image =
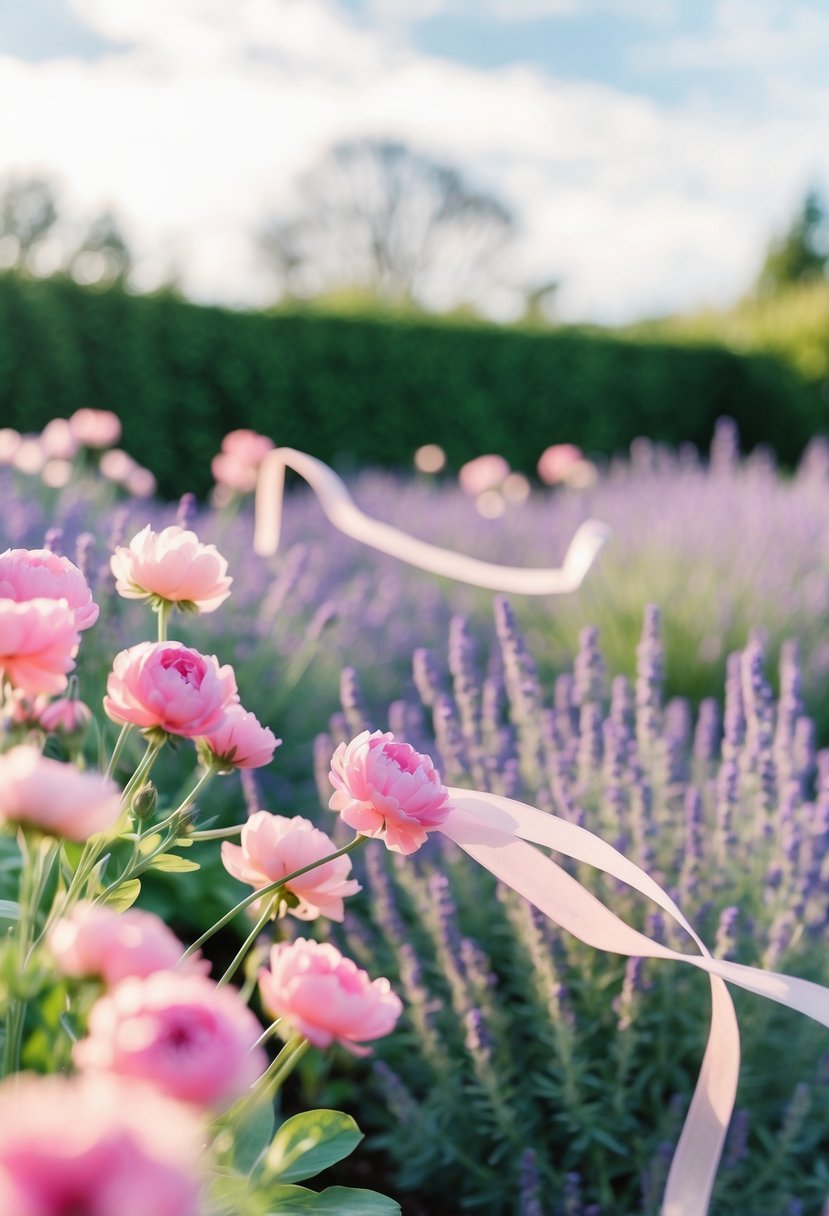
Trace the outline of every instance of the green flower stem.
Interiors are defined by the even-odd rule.
[[[122,726],[107,767],[105,776],[112,778],[124,747],[126,740],[132,729],[132,723],[125,722]]]
[[[225,972],[217,982],[218,987],[224,986],[230,981],[248,952],[267,923],[274,915],[278,907],[279,896],[275,893],[274,897],[266,900],[264,912],[260,915],[252,929]]]
[[[244,825],[240,824],[231,827],[197,831],[188,834],[188,839],[192,841],[199,842],[225,838],[238,835],[242,832]]]
[[[171,823],[178,817],[184,814],[194,803],[198,797],[217,774],[219,770],[212,765],[203,771],[193,788],[185,797],[179,805],[164,822]]]
[[[299,1034],[295,1034],[288,1040],[263,1074],[255,1083],[249,1092],[232,1107],[227,1117],[227,1122],[231,1125],[244,1117],[252,1106],[272,1098],[310,1047],[309,1041]]]
[[[273,893],[280,887],[287,886],[290,882],[321,865],[325,864],[351,852],[368,838],[358,834],[349,844],[329,855],[305,866],[280,879],[254,891],[242,900],[196,940],[184,953],[183,958],[189,957],[216,933],[226,926],[233,918],[255,901]]]
[[[148,742],[146,750],[138,766],[125,787],[122,796],[122,805],[128,805],[131,796],[141,785],[148,776],[159,753],[164,744],[164,740],[160,742]]]
[[[163,643],[167,641],[167,629],[169,618],[173,605],[171,601],[162,599],[155,610],[158,617],[158,642]]]
[[[36,925],[38,910],[58,847],[57,842],[50,838],[31,840],[21,831],[18,837],[23,861],[19,892],[20,914],[14,933],[17,976],[19,980],[23,979],[30,960]],[[28,1000],[12,996],[8,1003],[5,1024],[6,1033],[0,1077],[8,1076],[19,1071],[25,1017]]]

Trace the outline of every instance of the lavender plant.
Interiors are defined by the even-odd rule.
[[[670,1159],[702,1053],[709,995],[701,976],[679,974],[669,965],[599,954],[564,934],[443,841],[390,869],[366,856],[367,899],[347,921],[343,939],[361,959],[380,959],[405,999],[404,1032],[377,1052],[370,1100],[361,1105],[362,1119],[374,1125],[374,1144],[393,1159],[401,1187],[456,1198],[457,1210],[521,1216],[656,1215]],[[508,602],[496,604],[497,648],[485,658],[477,652],[467,620],[453,619],[446,663],[421,649],[414,656],[415,693],[388,706],[388,727],[437,757],[446,781],[520,798],[578,823],[614,843],[669,890],[718,956],[824,980],[829,872],[829,752],[815,751],[813,723],[804,711],[798,647],[790,642],[781,649],[779,698],[771,692],[759,636],[729,658],[724,710],[707,698],[694,713],[686,699],[663,698],[665,660],[657,608],[649,606],[637,651],[635,681],[609,676],[595,629],[584,628],[573,668],[545,687]],[[792,1023],[791,1015],[750,998],[738,1002],[745,1047],[744,1078],[711,1213],[773,1216],[796,1209],[817,1216],[828,1196],[825,1037],[817,1026]],[[628,921],[669,945],[683,948],[660,914],[628,890],[580,865],[576,876]],[[321,758],[337,740],[374,724],[354,670],[344,672],[342,713],[317,745]],[[330,792],[321,769],[320,793],[326,804]],[[767,1066],[780,1053],[785,1072]]]

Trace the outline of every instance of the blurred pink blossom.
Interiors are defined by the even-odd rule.
[[[105,1071],[144,1080],[168,1096],[205,1107],[224,1109],[248,1090],[268,1066],[264,1049],[255,1045],[263,1029],[233,987],[221,988],[204,976],[160,970],[144,978],[132,977],[124,980],[94,1004],[89,1015],[88,1036],[75,1045],[73,1056],[77,1067],[83,1071]]]
[[[61,693],[68,685],[67,674],[75,668],[75,657],[80,639],[74,613],[64,600],[36,598],[20,603],[8,598],[0,598],[0,675],[28,696]]]
[[[119,448],[113,448],[101,454],[99,465],[99,470],[102,476],[111,481],[118,483],[124,483],[133,471],[138,467],[136,461],[126,452]]]
[[[583,459],[581,449],[572,444],[564,443],[550,446],[546,448],[540,457],[537,466],[539,478],[546,484],[555,485],[565,480],[568,472],[572,467]]]
[[[75,905],[69,915],[55,922],[48,936],[49,950],[60,972],[73,978],[99,977],[110,987],[131,976],[144,977],[157,971],[172,970],[181,961],[185,947],[162,920],[153,913],[134,908],[120,913],[104,904],[82,902]],[[211,965],[199,956],[191,956],[182,965],[184,969],[203,973]]]
[[[43,707],[37,715],[38,724],[47,732],[73,736],[84,733],[92,720],[92,711],[82,700],[67,697],[54,700]]]
[[[69,422],[63,418],[53,418],[44,428],[40,436],[40,442],[44,451],[49,458],[71,461],[77,452],[78,448],[78,439]]]
[[[111,411],[81,408],[70,417],[69,422],[72,433],[79,444],[92,448],[99,449],[112,447],[120,439],[122,430],[121,423],[117,415]]]
[[[275,1018],[285,1019],[287,1034],[280,1025],[280,1033],[284,1039],[292,1032],[300,1033],[315,1047],[326,1048],[336,1041],[354,1055],[367,1055],[370,1051],[363,1043],[385,1036],[392,1031],[402,1011],[402,1004],[386,978],[370,980],[366,972],[328,943],[298,939],[290,943],[281,943],[271,948],[269,969],[262,969],[259,974],[259,984],[263,1005]]]
[[[335,791],[329,802],[330,809],[340,813],[344,821],[362,835],[382,838],[390,850],[406,854],[413,853],[427,840],[427,832],[441,826],[449,812],[448,793],[428,756],[417,752],[408,743],[396,741],[390,732],[364,731],[348,744],[341,743],[333,755],[329,777]]]
[[[211,463],[211,470],[216,481],[220,486],[237,493],[250,493],[255,488],[259,465],[267,454],[274,446],[273,441],[267,437],[248,429],[239,429],[228,433],[222,441],[221,452],[214,457]]]
[[[168,1099],[145,1086],[110,1077],[23,1076],[11,1077],[0,1085],[0,1210],[7,1216],[66,1216],[70,1213],[105,1216],[199,1216],[201,1181],[196,1171],[203,1134],[193,1110]]]
[[[277,739],[269,728],[262,726],[254,714],[244,710],[240,704],[234,703],[227,707],[224,718],[216,730],[209,733],[202,741],[204,747],[213,759],[225,768],[251,768],[260,767],[270,763],[276,748],[282,741]]]
[[[460,486],[464,492],[472,496],[477,496],[485,491],[499,487],[510,473],[510,467],[508,463],[502,456],[495,454],[485,454],[474,459],[463,465],[459,471],[458,477]]]
[[[171,734],[192,738],[209,733],[219,727],[227,707],[238,699],[235,675],[229,664],[220,667],[215,656],[204,656],[179,642],[141,643],[116,655],[107,683],[107,694],[104,698],[104,710],[115,721],[136,725],[144,729],[157,727]]]
[[[84,630],[92,626],[98,618],[99,608],[92,598],[91,590],[82,572],[73,562],[46,549],[34,549],[14,548],[0,553],[0,596],[17,602],[29,601],[36,598],[66,601],[73,612],[77,629]]]
[[[117,546],[110,563],[116,582],[116,590],[126,598],[144,598],[157,597],[168,601],[195,605],[201,612],[212,612],[229,597],[232,580],[227,574],[227,562],[214,545],[201,543],[196,534],[177,525],[168,526],[157,534],[148,525],[134,536],[128,546]]]
[[[129,473],[124,481],[124,486],[128,493],[137,498],[151,498],[157,488],[157,482],[153,473],[148,469],[137,464]]]
[[[23,473],[31,475],[39,474],[47,460],[47,455],[40,442],[39,436],[29,435],[21,435],[20,441],[15,448],[10,461],[14,468]]]
[[[21,436],[19,432],[13,428],[4,427],[0,429],[0,464],[7,464],[12,462],[15,453],[21,442]]]
[[[48,834],[79,841],[112,828],[119,817],[121,792],[114,782],[95,772],[81,771],[72,765],[44,757],[37,748],[29,745],[20,745],[0,755],[0,824],[7,822],[33,826]]]
[[[337,847],[326,834],[302,817],[287,818],[259,810],[249,818],[242,830],[240,847],[224,841],[221,851],[222,862],[229,873],[241,881],[259,889],[335,852]],[[310,920],[321,915],[340,922],[344,916],[344,899],[362,889],[357,881],[349,878],[352,867],[351,858],[344,856],[316,867],[287,884],[287,890],[299,900],[298,905],[288,909],[296,918]]]

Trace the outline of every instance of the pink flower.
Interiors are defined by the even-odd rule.
[[[220,606],[230,594],[231,578],[227,576],[227,561],[220,555],[215,546],[202,544],[194,532],[172,525],[156,533],[148,526],[134,536],[127,547],[117,546],[110,564],[116,579],[116,589],[123,597],[142,599],[155,598],[198,608],[201,612],[211,612]]]
[[[87,1037],[76,1044],[73,1055],[80,1070],[105,1071],[144,1080],[168,1096],[205,1107],[224,1108],[240,1097],[261,1075],[267,1066],[265,1050],[255,1045],[263,1029],[233,988],[220,988],[206,977],[160,970],[144,978],[126,978],[91,1007]]]
[[[546,448],[539,459],[537,466],[538,475],[542,481],[549,485],[553,485],[565,480],[572,467],[582,461],[582,452],[577,446],[567,443],[553,445]]]
[[[335,791],[329,802],[330,809],[339,812],[346,823],[363,835],[383,838],[389,849],[405,854],[414,853],[426,840],[428,831],[439,827],[449,813],[448,792],[442,784],[430,758],[415,751],[409,744],[396,741],[391,733],[364,731],[348,744],[340,744],[334,753],[329,776]]]
[[[56,921],[49,934],[48,945],[59,971],[69,977],[99,977],[110,987],[131,976],[143,977],[158,971],[173,970],[181,961],[185,947],[162,920],[152,913],[133,908],[121,913],[103,904],[77,903],[68,916]],[[209,968],[209,963],[196,954],[181,964],[184,969],[202,973]]]
[[[82,700],[70,698],[61,698],[48,703],[37,715],[38,724],[44,731],[70,736],[79,736],[86,732],[92,717],[91,710]]]
[[[222,441],[222,451],[229,453],[250,464],[256,465],[260,464],[269,451],[273,449],[274,445],[273,441],[268,437],[249,429],[238,429],[226,434]]]
[[[20,603],[34,599],[65,600],[73,612],[77,629],[82,631],[93,625],[99,616],[99,607],[93,600],[90,588],[82,572],[67,558],[43,549],[20,549],[7,549],[0,556],[0,596]]]
[[[262,969],[258,978],[263,1005],[274,1017],[283,1019],[291,1030],[302,1035],[315,1046],[325,1048],[336,1040],[354,1055],[368,1055],[370,1050],[360,1045],[391,1033],[402,1010],[402,1002],[392,991],[388,979],[370,980],[367,974],[331,944],[299,939],[293,942],[278,944],[271,949],[269,970]]]
[[[107,714],[116,721],[131,723],[145,729],[157,727],[171,734],[194,738],[218,728],[228,706],[238,698],[235,676],[229,664],[220,667],[215,656],[204,656],[176,641],[160,643],[142,643],[121,652],[116,656],[108,679],[104,707]]]
[[[202,742],[211,759],[225,769],[261,767],[271,762],[275,750],[281,743],[269,728],[262,726],[253,713],[246,711],[238,704],[231,704],[227,709],[224,718],[217,729],[204,738]]]
[[[502,456],[495,454],[486,454],[473,459],[462,466],[459,472],[459,483],[464,492],[470,495],[475,496],[501,485],[510,472],[510,467],[508,463]]]
[[[337,847],[326,834],[302,817],[287,818],[259,810],[251,816],[242,829],[240,847],[224,841],[221,851],[222,861],[228,872],[241,881],[259,889],[335,852]],[[296,918],[309,920],[321,915],[342,922],[344,915],[344,899],[360,890],[359,882],[348,877],[352,867],[351,858],[344,856],[318,866],[288,883],[286,889],[300,901],[297,905],[288,909]]]
[[[75,657],[80,639],[74,613],[64,600],[36,598],[19,604],[8,598],[0,598],[0,675],[28,696],[59,693],[68,686],[67,674],[75,668]]]
[[[0,823],[9,822],[32,825],[49,834],[83,842],[90,836],[110,829],[119,817],[121,791],[115,783],[96,773],[81,771],[72,765],[44,757],[36,747],[21,744],[0,756]]]
[[[247,429],[240,429],[227,433],[222,442],[222,451],[211,461],[211,470],[217,483],[227,489],[239,493],[248,493],[254,491],[259,466],[266,455],[274,446],[273,442],[267,437]]]
[[[53,418],[41,432],[40,441],[47,457],[71,461],[77,452],[78,441],[68,421],[63,418]]]
[[[196,1168],[203,1136],[193,1111],[141,1085],[108,1077],[23,1076],[10,1078],[0,1086],[0,1210],[7,1216],[66,1216],[70,1213],[102,1216],[198,1216],[201,1184]]]
[[[69,422],[72,433],[79,444],[96,449],[108,448],[117,443],[121,436],[121,424],[117,415],[110,411],[87,408],[81,408],[70,417]]]

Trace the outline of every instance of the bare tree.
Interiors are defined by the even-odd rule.
[[[389,141],[362,140],[337,144],[297,182],[301,206],[295,219],[267,224],[258,241],[287,295],[308,296],[344,289],[361,289],[387,302],[443,307],[472,301],[492,279],[494,259],[512,233],[514,220],[507,208],[492,196],[467,184],[456,169],[439,164],[401,144]]]

